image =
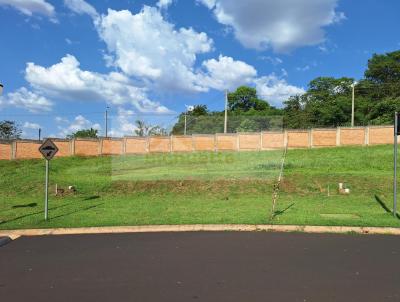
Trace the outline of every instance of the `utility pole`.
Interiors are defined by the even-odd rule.
[[[107,139],[108,135],[108,111],[109,107],[107,105],[105,113],[105,136]]]
[[[395,218],[397,214],[397,167],[398,139],[398,135],[400,135],[399,128],[399,113],[395,111],[395,116],[394,135],[394,178],[393,189],[394,193],[393,200],[393,214]]]
[[[38,139],[40,142],[41,138],[41,128],[39,128],[38,131]]]
[[[224,133],[227,133],[227,123],[228,115],[227,117],[228,103],[228,90],[225,90],[225,112],[224,127]]]
[[[358,82],[354,82],[351,86],[352,86],[352,110],[351,123],[351,127],[354,127],[354,121],[355,105],[355,86],[357,83]]]
[[[187,111],[185,111],[184,120],[184,134],[186,137],[187,129]]]

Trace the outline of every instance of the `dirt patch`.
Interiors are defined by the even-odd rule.
[[[241,194],[248,194],[270,192],[272,189],[273,182],[269,180],[246,179],[234,180],[236,179],[229,180],[223,179],[225,180],[214,180],[210,181],[200,180],[168,180],[146,181],[117,181],[112,183],[110,190],[113,193],[127,194],[132,193],[167,193],[192,194],[196,193],[217,194],[222,194],[222,195],[234,193]]]

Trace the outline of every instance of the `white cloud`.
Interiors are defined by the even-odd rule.
[[[125,109],[120,107],[118,110],[117,116],[115,118],[111,119],[111,130],[109,131],[109,135],[113,137],[133,136],[134,135],[137,128],[134,122],[134,118],[137,117],[134,112],[135,111]]]
[[[259,97],[267,101],[271,104],[278,107],[282,107],[282,103],[286,100],[291,96],[305,93],[305,89],[288,84],[286,80],[278,77],[274,74],[269,75],[261,77],[255,80],[256,87]]]
[[[26,122],[23,124],[23,128],[28,129],[36,130],[42,127],[38,124],[36,123]]]
[[[24,14],[30,16],[37,14],[48,16],[48,17],[53,18],[55,14],[55,10],[53,5],[44,0],[0,0],[0,6],[10,6]]]
[[[197,83],[197,76],[194,70],[197,55],[211,51],[213,43],[206,33],[199,33],[191,28],[182,28],[176,29],[173,24],[166,22],[158,9],[145,6],[139,13],[133,14],[128,10],[116,11],[109,9],[107,15],[103,16],[97,24],[99,34],[106,44],[109,52],[108,60],[113,55],[113,65],[120,68],[127,75],[142,79],[157,88],[168,91],[186,91],[197,92],[208,90]]]
[[[98,18],[98,14],[95,8],[84,0],[64,0],[64,2],[65,6],[69,8],[72,11],[80,15],[85,14],[87,14],[94,19]]]
[[[159,0],[156,5],[161,9],[165,9],[169,7],[173,2],[173,0]]]
[[[60,63],[55,64],[47,68],[33,63],[28,63],[25,72],[25,78],[34,88],[44,94],[57,98],[70,100],[89,101],[105,101],[111,104],[119,105],[128,103],[136,107],[138,111],[143,112],[166,113],[170,110],[156,102],[149,100],[146,93],[146,89],[135,86],[128,77],[120,73],[114,72],[107,74],[103,74],[81,70],[79,61],[72,55],[67,55],[62,58]]]
[[[43,96],[31,91],[24,87],[23,87],[13,92],[8,93],[5,98],[4,104],[14,106],[19,108],[23,108],[31,112],[35,113],[45,111],[51,111],[53,104],[50,100]]]
[[[65,137],[77,131],[92,128],[96,130],[101,131],[101,126],[97,123],[92,122],[83,116],[81,115],[77,115],[73,121],[69,121],[64,119],[56,122],[66,124],[68,125],[60,125],[58,126],[59,132],[58,136],[63,137]]]
[[[324,41],[324,27],[337,23],[345,18],[344,13],[335,11],[338,0],[249,0],[245,1],[227,0],[197,0],[212,9],[217,21],[234,29],[235,36],[246,48],[265,49],[272,47],[277,52],[287,52],[298,47],[314,45],[318,44]]]
[[[245,62],[232,60],[233,58],[220,55],[218,60],[214,59],[208,60],[203,62],[203,66],[207,71],[203,78],[202,82],[205,87],[213,88],[218,90],[233,89],[237,88],[239,86],[250,83],[257,74],[257,72],[254,67],[245,63]]]

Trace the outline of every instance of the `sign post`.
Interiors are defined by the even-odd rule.
[[[397,172],[398,142],[398,137],[400,134],[400,116],[398,112],[395,112],[395,116],[394,135],[394,181],[393,186],[394,190],[393,205],[393,214],[395,218],[397,214]]]
[[[46,161],[45,182],[45,219],[47,222],[48,218],[48,195],[49,175],[49,163],[50,161],[55,155],[58,151],[58,147],[49,139],[46,139],[44,143],[40,146],[39,151],[42,154]]]

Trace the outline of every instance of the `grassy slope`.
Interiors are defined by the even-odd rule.
[[[53,160],[51,164],[51,185],[57,183],[63,187],[74,184],[78,190],[78,194],[61,197],[50,196],[50,222],[43,222],[43,182],[44,162],[40,160],[0,162],[0,222],[0,228],[51,227],[199,223],[270,223],[271,195],[282,155],[281,151],[267,152],[174,154],[119,157],[81,158],[65,158]],[[375,196],[389,206],[391,202],[392,168],[392,150],[390,146],[364,147],[300,150],[289,150],[284,178],[273,222],[287,224],[400,226],[399,220],[395,219],[380,206]],[[345,182],[353,191],[349,196],[337,195],[337,182]],[[326,193],[329,184],[331,197]]]

